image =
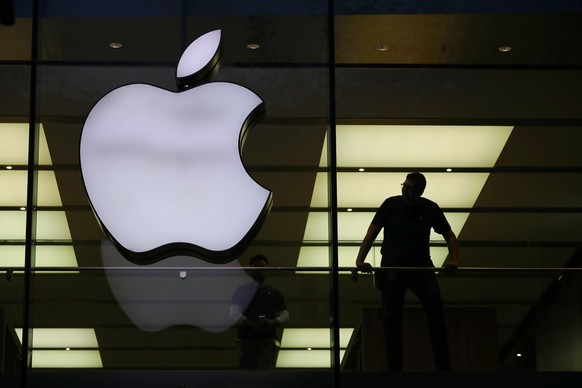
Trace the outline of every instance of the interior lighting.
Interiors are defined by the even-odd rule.
[[[392,46],[388,44],[378,44],[374,46],[373,46],[376,51],[380,52],[384,52],[388,51],[392,49]]]
[[[359,172],[363,172],[366,170],[363,168],[359,168],[358,170]]]
[[[16,165],[28,165],[28,145],[29,123],[0,123],[0,165],[6,165],[6,170],[0,170],[0,185],[3,189],[0,193],[0,205],[16,209],[2,211],[0,219],[0,240],[14,240],[15,244],[7,244],[0,246],[0,255],[3,265],[18,267],[24,266],[24,245],[18,242],[25,241],[26,219],[27,171],[12,169]],[[63,241],[63,245],[36,245],[36,267],[50,266],[74,267],[78,265],[73,247],[70,243],[72,239],[65,211],[39,211],[37,215],[37,240]],[[37,205],[42,206],[63,207],[55,173],[50,169],[45,171],[38,171],[38,192]],[[38,123],[39,131],[38,147],[39,156],[38,165],[53,166],[43,125]],[[76,271],[67,271],[63,273],[72,274]]]
[[[246,45],[247,48],[251,50],[256,50],[260,48],[261,46],[257,43],[250,43]]]
[[[512,47],[510,46],[500,46],[498,49],[499,52],[506,53],[512,50]]]
[[[110,42],[109,45],[110,48],[115,49],[119,49],[123,47],[123,44],[120,42]]]
[[[399,194],[405,172],[381,171],[388,166],[406,169],[416,166],[426,168],[441,168],[440,172],[425,172],[429,184],[424,195],[443,207],[458,208],[472,208],[489,176],[487,172],[463,173],[448,174],[456,168],[489,168],[495,165],[513,129],[511,126],[463,126],[381,125],[338,125],[336,129],[337,165],[342,168],[352,168],[351,172],[338,172],[337,177],[338,207],[346,209],[348,204],[354,208],[378,208],[386,197]],[[310,246],[314,242],[328,241],[328,216],[323,212],[311,211],[308,216],[303,240],[305,244],[300,248],[297,267],[328,266],[328,247]],[[359,211],[355,212],[339,212],[338,217],[338,237],[340,244],[338,251],[340,266],[352,267],[358,247],[343,246],[344,242],[360,242],[374,216],[374,212]],[[328,202],[327,177],[325,173],[317,173],[310,207],[315,208],[326,207]],[[459,236],[470,212],[450,212],[446,216],[454,232]],[[448,254],[446,247],[430,246],[431,256],[436,267],[441,266]],[[327,166],[327,139],[322,147],[320,167]],[[355,173],[357,164],[372,167],[379,171]],[[381,257],[375,246],[369,257],[370,263],[375,266],[375,258]],[[442,236],[431,231],[431,241],[443,241]],[[459,142],[465,145],[460,149],[456,146]],[[377,243],[383,236],[378,235]]]

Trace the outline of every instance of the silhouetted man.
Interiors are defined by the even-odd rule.
[[[443,213],[437,204],[421,196],[426,186],[426,179],[421,173],[415,172],[407,175],[406,179],[402,186],[402,195],[387,198],[377,211],[362,243],[356,261],[356,267],[365,272],[372,272],[372,266],[364,261],[381,229],[385,229],[381,250],[382,258],[381,267],[434,267],[430,257],[429,244],[431,227],[444,237],[449,250],[450,260],[445,266],[451,269],[458,268],[459,260],[457,239]],[[450,362],[444,313],[440,292],[434,271],[402,270],[387,270],[376,272],[377,284],[382,293],[382,304],[384,316],[388,370],[403,370],[403,348],[402,331],[403,309],[406,290],[411,289],[420,300],[428,321],[436,370],[450,370]]]
[[[289,315],[284,298],[278,290],[265,283],[266,274],[257,268],[268,267],[268,259],[262,255],[257,255],[250,259],[249,265],[258,269],[250,273],[256,283],[252,283],[239,287],[234,294],[230,312],[231,318],[238,323],[239,357],[239,368],[249,370],[268,370],[274,368],[280,344],[276,328],[286,325],[289,320]],[[248,300],[249,294],[254,295],[246,308],[244,308],[244,301]]]

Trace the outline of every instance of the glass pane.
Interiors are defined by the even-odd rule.
[[[40,22],[46,35],[40,50],[43,61],[39,66],[40,119],[50,158],[42,167],[43,185],[39,184],[39,195],[32,323],[38,342],[45,335],[56,340],[56,332],[87,338],[86,344],[57,343],[34,345],[33,369],[86,368],[93,370],[239,370],[237,319],[230,317],[231,302],[242,285],[246,306],[257,287],[247,272],[250,257],[265,254],[274,270],[266,280],[283,295],[291,321],[278,330],[282,348],[274,365],[276,372],[290,373],[312,368],[331,378],[329,253],[307,265],[317,270],[296,271],[302,247],[309,244],[304,232],[318,172],[324,143],[329,126],[329,68],[327,64],[327,3],[313,1],[276,6],[259,1],[242,6],[237,2],[167,2],[96,4],[67,8],[62,1],[45,0]],[[243,103],[234,95],[195,97],[225,86],[246,96],[251,94],[263,101],[242,112]],[[231,249],[222,249],[238,232],[232,227],[239,219],[245,221],[252,217],[242,243]],[[209,68],[209,77],[180,82],[181,66],[191,66],[190,71]],[[270,211],[261,219],[267,199],[242,201],[249,190],[272,195]],[[297,345],[288,339],[308,329],[317,329],[314,341]],[[212,67],[214,60],[202,42],[217,44],[209,48],[221,54],[220,66]],[[144,91],[108,105],[112,98],[138,87]],[[100,126],[108,111],[127,115]],[[330,245],[328,235],[316,244],[327,249]],[[205,58],[206,63],[189,62],[192,51],[194,59]],[[318,205],[322,213],[329,213],[328,204]],[[195,121],[182,125],[180,118],[189,117]],[[138,110],[120,108],[136,103]],[[57,365],[59,350],[65,358]],[[266,312],[266,319],[274,319],[273,312]],[[233,112],[242,116],[235,123]],[[203,193],[210,202],[202,203]],[[306,351],[312,361],[306,364]]]
[[[566,279],[560,276],[562,269],[580,267],[581,192],[580,111],[576,108],[581,80],[577,71],[566,70],[572,64],[580,65],[579,40],[570,41],[579,17],[578,10],[567,16],[561,11],[580,8],[571,2],[517,6],[515,2],[476,4],[453,2],[433,2],[422,7],[409,2],[369,2],[335,1],[335,77],[337,129],[339,260],[345,266],[340,273],[340,326],[356,326],[352,356],[342,370],[347,371],[386,370],[384,344],[378,345],[377,332],[384,324],[381,292],[375,289],[372,276],[361,274],[354,284],[348,270],[354,266],[360,245],[375,215],[386,198],[394,197],[409,210],[415,207],[400,196],[409,189],[401,188],[409,172],[420,171],[428,182],[422,196],[439,204],[460,245],[460,268],[455,273],[437,276],[450,330],[454,335],[467,328],[481,331],[479,313],[490,325],[488,329],[495,346],[487,353],[493,356],[488,362],[470,357],[449,338],[454,370],[580,370],[572,364],[570,350],[562,352],[551,365],[546,356],[534,350],[543,347],[547,351],[549,343],[539,342],[543,335],[553,339],[560,336],[560,322],[545,314],[566,304],[575,310],[580,297],[566,301],[547,296]],[[452,259],[445,239],[430,224],[422,238],[429,243],[421,265],[402,258],[383,239],[395,238],[402,229],[392,214],[413,214],[395,206],[388,206],[379,226],[384,228],[374,240],[366,261],[376,268],[394,266],[395,257],[409,265],[440,269]],[[406,371],[436,369],[430,352],[418,355],[418,341],[405,333],[427,326],[419,300],[409,290],[406,295],[404,331],[407,342],[404,354]],[[540,53],[534,46],[545,40],[560,41],[555,52]],[[312,236],[321,238],[323,217],[311,217]],[[380,364],[366,364],[366,357],[383,357]],[[426,212],[408,219],[424,223]],[[576,317],[564,318],[564,330],[569,333],[570,321]],[[325,199],[325,190],[316,188],[317,198]],[[493,34],[484,25],[497,25]],[[534,44],[528,37],[541,36]],[[532,35],[523,35],[525,25]],[[555,26],[547,35],[546,26]]]
[[[580,304],[580,272],[575,269],[533,271],[502,269],[491,270],[481,269],[473,271],[461,270],[453,274],[437,273],[436,278],[442,294],[450,360],[455,371],[493,371],[508,370],[531,371],[575,371],[578,351],[574,343],[581,337],[579,312]],[[380,304],[379,292],[371,275],[361,275],[356,282],[347,281],[342,283],[342,322],[354,322],[356,328],[342,366],[344,372],[386,370],[386,351],[395,353],[394,347],[386,346],[384,342],[386,337]],[[405,371],[434,371],[435,367],[428,321],[419,298],[410,291],[406,297],[402,321],[403,361]],[[391,269],[393,276],[400,279],[426,276],[430,272],[422,269],[404,271]],[[346,373],[346,381],[356,377],[352,374]]]
[[[24,277],[25,257],[26,219],[28,184],[28,168],[30,96],[30,88],[32,41],[32,22],[31,13],[32,1],[22,1],[17,4],[3,4],[0,13],[0,188],[0,266],[0,386],[17,387],[22,383],[22,371],[27,352],[16,332],[16,328],[22,328],[25,317],[25,289],[26,283]]]

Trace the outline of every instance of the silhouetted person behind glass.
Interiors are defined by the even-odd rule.
[[[356,261],[356,267],[365,272],[372,272],[372,266],[364,261],[381,229],[385,229],[381,250],[382,258],[381,267],[434,267],[430,257],[429,242],[431,228],[445,237],[451,260],[444,266],[449,269],[457,269],[459,262],[457,239],[439,206],[435,203],[421,196],[426,186],[426,178],[420,173],[416,172],[408,174],[402,186],[402,195],[387,198],[377,211],[362,243]],[[381,289],[385,328],[387,360],[389,370],[403,370],[403,348],[402,331],[403,311],[406,289],[412,290],[421,302],[428,321],[436,370],[450,370],[450,362],[445,319],[441,296],[434,271],[402,270],[387,270],[376,272],[377,286]]]
[[[265,283],[266,276],[265,271],[257,270],[250,273],[253,278],[258,284],[252,283],[239,287],[234,293],[230,311],[231,319],[237,322],[238,328],[239,362],[239,368],[249,370],[267,370],[274,369],[279,347],[279,339],[276,330],[289,322],[289,315],[284,298],[278,290]],[[251,258],[249,263],[251,267],[263,268],[268,266],[268,259],[262,255],[258,255]],[[246,309],[243,307],[249,296],[254,294]]]

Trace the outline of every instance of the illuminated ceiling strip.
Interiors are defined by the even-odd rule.
[[[0,123],[0,165],[8,166],[27,165],[28,161],[28,145],[29,123]],[[27,202],[27,170],[4,169],[0,171],[0,206],[19,208],[25,209]],[[65,211],[37,211],[36,237],[37,241],[70,242],[72,238]],[[36,245],[36,267],[74,267],[78,265],[73,247],[69,245],[61,246],[56,245],[46,246]],[[26,212],[19,210],[2,211],[0,218],[0,240],[24,242],[26,226]],[[56,178],[54,171],[38,171],[38,182],[37,205],[61,207],[62,202]],[[24,247],[18,243],[14,245],[4,245],[0,247],[0,266],[12,267],[24,267]],[[44,129],[41,123],[39,130],[39,165],[53,165]],[[70,274],[77,272],[65,271]],[[51,271],[50,273],[64,273]]]
[[[338,167],[411,167],[415,166],[452,168],[457,167],[490,167],[494,165],[498,158],[513,129],[511,126],[465,126],[461,125],[447,126],[381,125],[337,125],[336,130],[337,160]],[[327,148],[324,144],[321,161],[322,166],[327,166]]]
[[[331,348],[331,332],[329,328],[285,328],[282,333],[281,346],[282,349],[287,348],[303,349],[312,348]],[[340,328],[340,348],[347,348],[350,339],[354,330],[353,328]]]
[[[70,369],[75,368],[104,368],[99,350],[32,350],[32,368],[49,368],[53,369],[62,368]]]
[[[77,348],[98,348],[98,343],[95,331],[93,328],[33,328],[33,332],[32,336],[33,340],[33,349],[50,348],[59,348],[63,349],[70,348],[72,349]],[[15,331],[21,343],[22,341],[22,328],[16,328]]]
[[[99,350],[95,330],[91,328],[34,328],[32,335],[33,344],[32,357],[32,368],[104,368]],[[22,343],[22,328],[16,328],[15,330],[20,343]]]
[[[29,123],[0,123],[0,165],[28,165],[28,147]],[[52,161],[49,150],[43,125],[39,123],[39,146],[38,165],[52,165]]]
[[[399,167],[404,168],[443,168],[443,173],[425,173],[428,184],[424,196],[436,202],[443,208],[472,208],[489,176],[487,173],[458,173],[453,170],[458,167],[493,167],[513,130],[512,126],[410,126],[378,125],[338,125],[336,129],[337,153],[337,167],[353,168],[355,172],[337,173],[338,208],[338,238],[340,242],[361,241],[373,217],[373,213],[359,212],[342,212],[342,210],[364,208],[378,208],[386,197],[401,194],[400,185],[405,180],[405,173],[366,173],[365,168]],[[309,212],[303,243],[328,240],[328,222],[326,213]],[[326,247],[311,247],[303,245],[300,250],[297,266],[328,266],[329,254]],[[316,178],[311,204],[312,208],[328,208],[327,174],[319,173]],[[469,214],[465,213],[446,213],[447,218],[456,234],[460,234]],[[353,266],[357,252],[347,247],[340,247],[340,266]],[[435,265],[440,266],[446,258],[447,252],[445,247],[431,247],[431,255]],[[320,166],[327,167],[327,137],[322,148]],[[373,250],[369,259],[378,266],[379,251]],[[442,236],[431,232],[431,240],[442,241]],[[453,172],[444,172],[449,167]]]
[[[276,368],[331,368],[331,350],[291,350],[283,349],[279,351],[276,364]],[[345,354],[345,350],[341,349],[340,352],[340,360],[342,360]]]
[[[329,259],[330,255],[329,248],[324,246],[304,246],[301,247],[297,263],[297,267],[330,267]],[[339,267],[354,267],[359,247],[351,246],[340,246],[338,249],[338,263]],[[440,247],[430,246],[430,253],[433,264],[437,267],[442,266],[448,254],[448,249],[445,247]],[[375,245],[368,255],[367,260],[373,267],[380,267],[381,261],[380,247]],[[322,274],[322,271],[296,271],[297,274]],[[340,275],[348,275],[352,272],[346,271],[339,271]]]
[[[281,348],[279,352],[276,364],[277,368],[331,368],[331,332],[329,328],[285,328],[282,333]],[[340,361],[344,357],[346,349],[354,331],[354,328],[340,328]]]

